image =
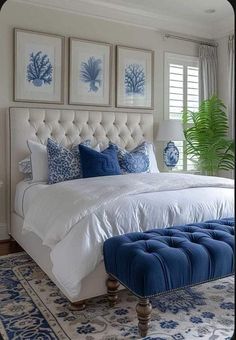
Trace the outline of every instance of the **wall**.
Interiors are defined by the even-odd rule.
[[[71,36],[94,40],[98,40],[115,44],[119,44],[155,50],[154,101],[154,120],[155,126],[164,117],[163,105],[164,51],[189,55],[192,56],[197,55],[197,45],[183,41],[167,39],[164,40],[161,34],[157,32],[140,28],[83,16],[76,15],[28,5],[24,4],[7,2],[0,13],[0,49],[1,53],[0,64],[0,163],[0,179],[5,183],[0,193],[0,239],[5,230],[6,220],[6,154],[5,150],[6,144],[5,122],[6,112],[9,106],[37,106],[41,107],[78,108],[78,106],[72,106],[67,104],[68,93],[67,72],[68,66],[66,62],[65,87],[65,105],[34,104],[20,103],[13,102],[13,28],[15,27],[41,31],[63,35],[67,37]],[[113,107],[109,108],[104,108],[104,110],[113,110],[115,101],[114,94],[114,89],[115,81],[113,76],[113,94],[112,103]],[[66,59],[67,61],[68,42],[66,39]],[[162,155],[159,155],[159,163],[162,159]],[[131,111],[127,109],[126,112]]]

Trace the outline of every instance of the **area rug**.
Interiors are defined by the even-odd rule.
[[[28,339],[47,340],[55,339],[104,340],[139,339],[135,308],[137,299],[125,290],[120,292],[120,300],[116,307],[109,308],[105,296],[96,298],[90,300],[85,311],[79,312],[73,312],[69,310],[69,302],[58,289],[26,253],[19,253],[0,257],[0,332],[4,340],[18,340]],[[144,340],[177,340],[190,339],[230,340],[234,330],[234,282],[232,276],[223,279],[170,293],[161,295],[152,300],[153,308],[151,327],[148,335]]]

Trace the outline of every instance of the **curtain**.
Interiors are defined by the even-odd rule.
[[[231,137],[234,138],[234,133],[235,103],[235,41],[234,36],[230,36],[228,41],[228,45],[229,65],[229,90],[228,107],[229,121]]]
[[[199,81],[200,93],[199,91],[200,98],[200,102],[203,100],[209,99],[212,95],[217,94],[217,47],[201,44],[199,47]]]

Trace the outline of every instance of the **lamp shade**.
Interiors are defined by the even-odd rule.
[[[175,120],[169,119],[171,120],[164,120],[159,123],[156,137],[156,141],[170,141],[168,140],[177,141],[181,141],[185,139],[183,132],[182,120]]]

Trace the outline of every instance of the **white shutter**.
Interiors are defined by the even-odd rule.
[[[184,101],[183,103],[184,98],[183,93],[184,95],[184,69],[183,65],[173,64],[169,64],[169,115],[169,119],[181,119],[181,113],[183,109]]]
[[[184,108],[193,111],[197,110],[199,106],[199,75],[198,58],[175,54],[167,53],[165,55],[165,119],[182,119],[182,112]],[[178,164],[173,170],[179,171],[184,170],[188,170],[190,171],[195,169],[195,163],[188,159],[184,153],[185,144],[184,141],[175,141],[175,145],[178,147],[180,155]],[[189,159],[192,156],[188,156]]]

